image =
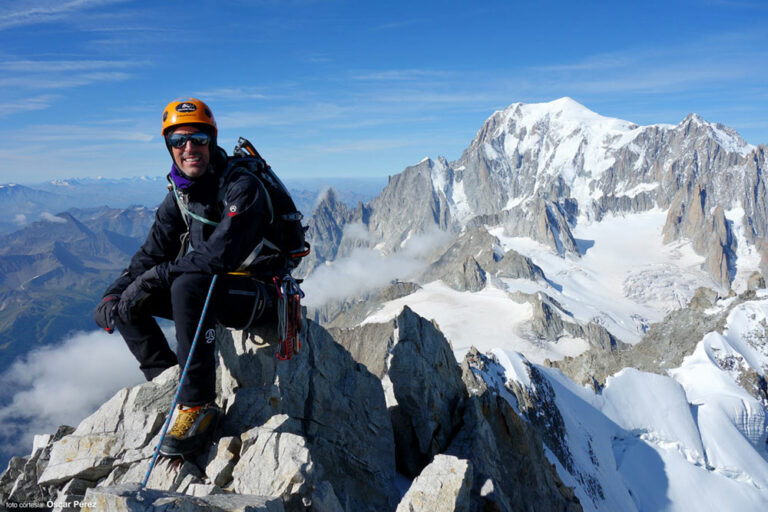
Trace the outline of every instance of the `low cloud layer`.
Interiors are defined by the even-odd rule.
[[[119,335],[98,331],[89,333],[77,333],[60,344],[34,350],[19,359],[0,376],[0,394],[3,406],[0,410],[0,438],[3,456],[29,454],[34,434],[53,433],[58,426],[63,424],[75,426],[95,410],[121,388],[138,384],[144,380],[137,363]],[[169,339],[173,338],[172,333],[165,332]]]
[[[62,224],[67,222],[64,218],[60,217],[59,217],[48,212],[44,212],[40,214],[40,218],[45,221],[47,221],[55,223],[62,223]]]
[[[314,270],[302,285],[307,297],[303,301],[307,306],[319,308],[329,301],[359,296],[383,288],[393,280],[413,280],[427,268],[432,251],[446,243],[452,237],[444,232],[437,230],[429,233],[413,237],[406,243],[402,250],[394,254],[386,255],[377,250],[369,248],[355,248],[347,255]],[[359,225],[351,228],[358,235],[362,235]]]

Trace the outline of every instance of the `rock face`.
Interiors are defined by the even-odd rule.
[[[506,399],[477,382],[470,367],[463,364],[461,371],[456,365],[448,342],[434,325],[405,308],[391,324],[368,325],[345,331],[340,341],[351,348],[352,354],[382,378],[395,432],[399,470],[405,474],[434,479],[435,468],[429,466],[443,454],[465,461],[472,470],[471,483],[465,471],[460,485],[469,487],[469,510],[528,510],[531,503],[541,504],[541,510],[582,510],[569,488],[565,487],[545,457],[541,437],[520,418]],[[420,510],[412,495],[400,503],[404,510]],[[363,339],[370,340],[377,349],[375,355],[361,351]],[[421,491],[416,487],[413,494],[418,496]],[[452,477],[454,487],[460,484]],[[456,499],[456,507],[464,502]]]
[[[352,327],[359,324],[371,314],[380,309],[383,303],[403,297],[415,292],[422,287],[412,282],[395,281],[383,289],[362,295],[354,298],[327,302],[319,308],[309,308],[309,314],[314,321],[328,327]]]
[[[398,506],[397,512],[428,512],[442,510],[452,510],[458,512],[470,512],[470,491],[473,479],[471,464],[467,461],[446,455],[437,455],[433,460],[414,481]]]
[[[296,277],[305,277],[316,267],[326,261],[333,261],[337,256],[345,254],[353,247],[366,246],[366,234],[360,234],[359,230],[349,229],[356,223],[367,221],[368,209],[359,203],[357,210],[351,210],[338,198],[334,188],[328,188],[319,201],[307,225],[306,238],[311,241],[312,249],[309,255],[303,259],[301,264],[295,273]]]
[[[490,278],[528,279],[534,281],[546,281],[543,271],[529,259],[511,250],[503,252],[498,238],[490,234],[481,226],[462,233],[428,269],[421,278],[424,283],[439,279],[449,286],[459,291],[478,291],[484,288]]]
[[[405,309],[393,322],[333,331],[344,346],[337,343],[329,332],[309,320],[304,325],[301,351],[288,363],[275,360],[274,330],[219,331],[217,384],[220,403],[225,413],[209,450],[183,461],[157,460],[146,490],[137,491],[148,467],[178,380],[178,368],[169,369],[153,381],[119,392],[75,429],[62,428],[56,435],[38,439],[35,451],[29,459],[14,458],[0,480],[0,502],[9,503],[56,500],[64,510],[76,502],[94,504],[102,510],[320,511],[325,512],[417,510],[524,510],[524,503],[542,502],[551,510],[581,510],[544,455],[542,441],[506,401],[466,388],[471,375],[457,365],[450,345],[434,324]],[[395,485],[396,466],[415,480],[403,501]]]
[[[381,243],[385,250],[397,250],[409,237],[426,233],[435,228],[457,234],[461,225],[452,217],[445,195],[434,192],[433,177],[444,172],[451,172],[445,159],[432,160],[426,159],[416,165],[408,167],[401,173],[391,177],[387,185],[379,196],[372,201],[370,218],[367,224],[371,239]]]
[[[383,380],[389,410],[394,428],[398,469],[409,477],[415,477],[435,455],[445,450],[452,434],[457,428],[459,419],[456,412],[462,406],[466,393],[459,370],[449,343],[435,325],[420,317],[405,306],[402,312],[391,324],[368,325],[345,332],[339,336],[339,341],[362,363]]]
[[[285,510],[282,503],[279,499],[270,499],[258,496],[214,495],[203,497],[193,497],[182,494],[157,491],[152,489],[140,490],[138,485],[117,486],[89,489],[81,503],[87,504],[85,510],[123,511],[140,512],[182,510],[192,512],[281,512]]]
[[[334,342],[325,330],[310,322],[306,325],[302,351],[286,364],[274,359],[275,346],[264,341],[270,339],[271,332],[221,332],[219,394],[226,414],[218,435],[225,435],[208,452],[177,466],[162,458],[153,471],[148,486],[153,489],[190,495],[223,494],[260,495],[253,510],[269,510],[262,504],[275,498],[289,510],[303,510],[309,505],[315,510],[394,510],[400,496],[395,487],[394,437],[381,382]],[[15,487],[34,489],[42,485],[50,500],[72,481],[83,481],[86,488],[141,482],[145,473],[177,383],[178,369],[174,367],[153,381],[118,393],[70,434],[53,440],[44,449],[51,455],[38,476],[32,475]],[[4,477],[5,481],[25,479],[17,461]],[[10,493],[1,497],[3,502],[17,495],[19,503],[32,496]],[[241,507],[221,510],[247,510]]]
[[[552,510],[571,511],[582,510],[579,502],[571,489],[565,486],[550,465],[542,449],[542,440],[536,429],[520,417],[511,404],[516,400],[500,386],[497,390],[490,387],[474,373],[478,364],[482,364],[483,359],[476,350],[470,350],[462,363],[463,379],[471,393],[462,417],[463,424],[446,453],[471,461],[473,472],[473,483],[471,491],[472,510],[523,510]]]
[[[664,228],[664,243],[683,238],[691,240],[696,251],[701,254],[705,255],[705,265],[709,273],[725,288],[729,288],[734,273],[735,261],[736,242],[721,205],[713,205],[704,185],[698,184],[691,193],[687,194],[685,189],[681,189],[674,198],[668,213],[667,221]]]

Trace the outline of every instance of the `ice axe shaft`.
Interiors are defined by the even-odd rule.
[[[143,490],[146,486],[158,458],[160,449],[168,430],[172,416],[178,402],[181,388],[185,380],[194,351],[201,332],[205,317],[218,276],[214,275],[211,282],[201,314],[195,335],[184,367],[179,382],[168,416],[165,423],[158,443],[155,449],[150,465],[142,482],[139,491]]]

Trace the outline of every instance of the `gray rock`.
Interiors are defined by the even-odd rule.
[[[508,236],[523,237],[528,237],[550,247],[559,255],[571,254],[576,256],[580,255],[568,221],[567,214],[558,203],[539,198],[535,198],[515,208],[504,211],[501,220],[504,227],[504,234]]]
[[[458,291],[478,291],[484,288],[489,274],[502,278],[527,279],[545,282],[544,272],[529,259],[512,250],[502,253],[500,241],[486,231],[483,226],[468,229],[457,238],[421,277],[421,281],[428,282],[439,279]]]
[[[754,290],[766,288],[766,282],[764,276],[758,271],[756,271],[752,274],[751,274],[748,280],[748,284],[747,289],[750,290]]]
[[[84,500],[86,507],[82,510],[93,510],[117,512],[148,512],[152,511],[207,512],[283,512],[284,508],[280,500],[259,496],[237,495],[214,495],[202,497],[194,497],[176,493],[151,489],[139,490],[138,484],[106,487],[97,487],[88,490]]]
[[[177,462],[166,458],[158,458],[147,483],[148,488],[159,490],[183,493],[191,484],[198,484],[203,482],[204,474],[194,462],[190,461]],[[150,455],[148,457],[132,464],[125,464],[117,465],[108,476],[99,482],[99,486],[125,485],[143,481],[150,464]]]
[[[357,211],[350,211],[344,203],[338,199],[338,195],[333,188],[329,188],[319,200],[307,225],[306,238],[311,244],[312,249],[309,255],[303,259],[295,273],[295,277],[305,277],[316,267],[326,261],[332,261],[339,255],[344,253],[344,228],[349,224],[361,221],[365,214],[364,208],[361,204]],[[347,242],[347,246],[356,246],[363,245],[360,240]]]
[[[79,508],[74,503],[83,503],[85,495],[88,489],[93,487],[97,484],[86,480],[74,479],[68,482],[58,493],[54,500],[53,512],[61,512],[65,510],[70,510]]]
[[[373,313],[380,309],[384,303],[393,300],[412,294],[421,288],[417,283],[405,282],[395,280],[383,289],[360,295],[356,297],[330,301],[318,308],[308,308],[308,315],[316,322],[328,327],[354,327],[362,322]]]
[[[355,360],[362,364],[372,373],[382,380],[388,371],[388,359],[395,342],[395,331],[397,324],[396,320],[390,323],[372,323],[349,329],[328,329],[333,338],[345,348]]]
[[[56,494],[38,483],[40,476],[48,465],[52,448],[55,443],[75,430],[68,426],[60,426],[53,435],[35,436],[35,447],[32,454],[28,457],[18,458],[14,457],[9,463],[8,467],[0,479],[0,503],[38,503],[47,501]]]
[[[303,510],[308,507],[315,511],[343,511],[331,484],[323,478],[323,469],[314,463],[306,439],[297,433],[301,433],[302,429],[300,422],[285,415],[278,415],[273,417],[264,425],[245,432],[242,437],[243,441],[242,453],[240,459],[232,472],[232,483],[231,488],[235,493],[280,497],[287,510]]]
[[[318,475],[307,444],[307,440],[299,434],[302,429],[300,423],[285,415],[276,415],[263,425],[250,430],[242,434],[243,444],[240,459],[232,471],[232,490],[239,494],[251,494],[283,498],[283,502],[301,501],[301,497],[309,495]]]
[[[711,197],[708,193],[706,184],[698,184],[689,195],[683,188],[676,195],[669,210],[663,233],[665,243],[682,238],[691,240],[696,251],[706,256],[704,267],[726,289],[730,288],[735,261],[736,243],[729,224],[725,217],[722,205],[713,204]]]
[[[219,439],[218,443],[214,448],[211,460],[205,467],[205,474],[214,485],[223,488],[232,480],[232,472],[239,459],[242,442],[240,438],[236,437],[224,437]]]
[[[431,459],[445,448],[457,427],[459,418],[456,412],[460,407],[466,394],[450,343],[445,338],[436,325],[420,317],[406,306],[393,323],[368,325],[345,331],[339,340],[356,357],[383,380],[395,435],[398,466],[401,472],[412,477],[418,475]]]
[[[530,325],[531,331],[540,339],[551,341],[557,341],[563,336],[568,335],[586,340],[592,348],[605,351],[625,350],[632,346],[619,340],[604,327],[592,321],[584,325],[575,320],[570,312],[566,311],[559,302],[541,291],[534,294],[527,294],[516,292],[511,298],[517,301],[524,301],[530,303],[533,308],[533,315]]]
[[[704,287],[700,287],[695,291],[694,295],[689,303],[690,308],[702,311],[706,310],[714,306],[718,298],[718,294],[717,291]]]
[[[447,196],[444,191],[435,191],[432,177],[444,172],[452,173],[444,159],[433,160],[426,159],[417,165],[406,168],[403,172],[390,178],[387,185],[378,197],[372,200],[370,218],[368,224],[373,244],[381,241],[384,251],[398,251],[407,239],[414,236],[429,233],[436,229],[457,234],[460,228],[458,221],[452,217]]]
[[[466,394],[461,378],[461,374],[449,343],[435,325],[420,317],[405,307],[396,320],[397,335],[391,353],[387,375],[392,384],[396,405],[390,405],[397,445],[398,462],[407,475],[416,475],[434,455],[444,450],[458,426],[457,410],[461,406]]]
[[[518,416],[507,401],[499,395],[487,392],[469,397],[462,418],[462,427],[452,441],[445,453],[470,461],[473,469],[473,484],[470,492],[471,510],[499,510],[503,511],[530,510],[533,503],[540,510],[578,511],[582,509],[572,489],[564,486],[553,467],[549,465],[543,450],[542,441],[535,429]]]
[[[290,433],[303,438],[317,474],[316,482],[328,481],[339,501],[348,510],[382,510],[394,507],[398,500],[398,494],[394,483],[395,469],[393,432],[380,380],[353,359],[347,351],[335,342],[326,330],[311,321],[304,324],[302,350],[289,362],[278,362],[274,356],[274,347],[267,343],[256,344],[243,337],[224,337],[219,349],[229,375],[221,381],[231,381],[226,387],[236,390],[228,404],[222,428],[224,435],[236,436],[254,427],[262,426],[274,415],[285,415],[292,419],[288,424],[301,426]],[[245,441],[241,453],[243,458],[247,447]],[[265,339],[257,334],[252,339]]]
[[[531,322],[531,326],[534,332],[542,338],[551,341],[555,341],[565,334],[565,323],[562,318],[560,313],[548,300],[543,300],[541,295],[535,294],[530,301],[533,306],[533,317]]]
[[[424,512],[441,511],[470,512],[470,491],[473,481],[471,464],[467,461],[448,455],[436,455],[432,461],[413,482],[397,508],[397,512]]]
[[[531,261],[531,259],[520,254],[513,250],[506,251],[501,259],[488,267],[488,271],[501,278],[520,279],[527,279],[533,281],[545,282],[546,278],[542,269]]]
[[[108,475],[116,465],[126,465],[150,457],[155,446],[149,442],[159,433],[171,404],[173,394],[178,382],[178,366],[168,370],[151,382],[120,391],[93,414],[84,420],[73,433],[54,443],[50,455],[50,460],[38,480],[39,485],[49,485],[62,483],[73,478],[96,481]]]

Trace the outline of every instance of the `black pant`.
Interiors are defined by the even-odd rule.
[[[150,380],[172,366],[179,364],[184,367],[196,332],[212,277],[206,274],[188,273],[180,276],[174,281],[170,289],[149,295],[132,313],[132,323],[124,323],[118,317],[116,326],[139,363],[146,378]],[[266,321],[276,318],[274,303],[275,294],[273,285],[246,278],[225,275],[218,278],[184,383],[180,391],[179,403],[188,406],[204,404],[215,400],[215,329],[217,321],[228,327],[243,328],[259,320]],[[177,351],[174,355],[154,316],[173,320],[176,328]]]

